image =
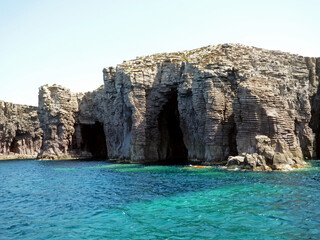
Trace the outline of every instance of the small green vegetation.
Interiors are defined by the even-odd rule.
[[[101,86],[96,89],[96,90],[100,90],[104,88],[104,84],[101,85]]]

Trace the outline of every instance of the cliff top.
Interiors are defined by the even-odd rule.
[[[263,58],[269,55],[280,56],[284,58],[284,59],[289,58],[300,59],[304,57],[299,55],[280,51],[276,50],[268,50],[260,48],[250,46],[246,46],[241,44],[219,44],[214,46],[212,45],[207,46],[191,50],[180,51],[176,52],[168,53],[159,53],[145,56],[137,57],[136,59],[125,61],[122,63],[117,65],[117,68],[125,70],[126,72],[139,71],[143,69],[152,69],[158,65],[162,63],[175,63],[188,62],[200,66],[204,66],[212,64],[221,64],[227,61],[237,61],[244,58],[247,60],[249,58]],[[104,71],[108,71],[105,68]]]
[[[8,102],[0,100],[0,108],[10,107],[11,108],[28,108],[36,110],[37,108],[37,106],[33,106],[24,104],[18,104],[10,102]]]

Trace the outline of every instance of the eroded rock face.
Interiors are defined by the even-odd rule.
[[[120,65],[115,69],[110,68],[104,70],[107,112],[111,114],[112,118],[119,119],[121,124],[113,125],[113,119],[109,118],[106,122],[110,130],[109,136],[117,136],[116,144],[108,148],[109,153],[113,152],[116,157],[128,158],[131,162],[152,161],[167,161],[173,156],[178,156],[181,152],[185,152],[185,158],[201,162],[218,162],[225,161],[229,155],[236,152],[234,131],[235,127],[233,116],[232,104],[238,79],[235,74],[230,61],[226,60],[221,62],[217,60],[224,51],[222,48],[207,48],[181,53],[156,55],[130,61]],[[169,123],[178,121],[179,125],[172,131]],[[176,107],[174,109],[168,108],[168,104]],[[174,135],[169,133],[175,131]]]
[[[57,159],[80,158],[103,157],[107,157],[105,137],[103,127],[104,107],[104,94],[102,89],[94,92],[82,93],[73,93],[67,88],[60,86],[42,86],[39,90],[39,104],[38,111],[41,127],[44,133],[43,138],[43,145],[37,158],[46,159]],[[97,145],[98,141],[101,146]]]
[[[43,131],[43,143],[38,158],[105,157],[134,163],[151,162],[170,164],[182,164],[193,162],[212,165],[222,163],[231,168],[241,168],[257,170],[286,169],[303,166],[305,158],[320,157],[320,125],[320,98],[319,90],[320,58],[309,58],[277,51],[272,51],[235,44],[216,45],[188,51],[166,54],[158,54],[138,58],[103,70],[104,87],[92,92],[75,94],[60,86],[44,86],[40,88],[38,113],[41,127]]]
[[[15,104],[0,101],[0,159],[32,158],[36,157],[40,150],[42,142],[42,132],[38,118],[37,113],[37,107]]]
[[[253,169],[281,169],[304,164],[303,159],[315,157],[316,142],[319,117],[319,100],[317,96],[319,77],[319,59],[302,57],[297,55],[242,46],[243,45],[226,45],[212,46],[194,50],[169,54],[160,54],[140,58],[118,65],[116,69],[104,69],[107,113],[111,113],[105,121],[108,134],[115,140],[107,148],[114,158],[128,158],[132,162],[155,161],[170,161],[170,156],[178,156],[178,152],[186,152],[187,159],[207,164],[227,161],[229,156],[243,156],[246,167]],[[269,138],[266,145],[270,150],[267,155],[260,149],[260,134]],[[179,121],[180,130],[175,126],[177,137],[170,136],[170,127],[168,122]],[[168,103],[177,108],[173,110],[167,107]]]
[[[310,105],[308,101],[305,101],[304,108],[309,110],[304,112],[300,107],[296,107],[297,98],[297,94],[303,94],[297,92],[293,95],[287,92],[280,93],[281,83],[274,80],[270,84],[266,84],[267,79],[261,79],[253,78],[241,83],[240,83],[234,103],[235,118],[237,126],[237,151],[243,155],[256,153],[260,156],[265,156],[264,148],[260,148],[264,145],[269,148],[267,158],[259,165],[264,167],[265,163],[274,169],[279,168],[286,168],[294,165],[298,166],[304,164],[302,150],[305,151],[305,156],[310,157],[315,156],[312,145],[314,136],[311,130],[307,124],[310,120]],[[300,143],[299,136],[303,142],[309,141],[308,147],[304,150],[304,145]],[[290,87],[285,86],[285,92]],[[303,128],[298,126],[303,124]],[[265,136],[265,138],[260,137],[260,135]],[[276,160],[281,156],[281,160]],[[255,162],[260,163],[257,159]],[[296,91],[304,91],[300,89]],[[304,131],[300,132],[302,128]]]
[[[104,89],[100,87],[100,88],[95,91],[86,93],[82,95],[78,99],[79,108],[77,112],[75,112],[75,134],[73,135],[72,148],[79,156],[79,151],[82,156],[85,153],[97,158],[107,158],[108,154],[107,149],[106,137],[104,124],[105,114],[106,116],[105,107],[105,94]]]
[[[69,89],[58,86],[42,86],[39,90],[39,100],[38,113],[41,127],[43,130],[43,143],[39,157],[45,159],[70,158],[71,154],[68,150],[72,143],[72,137],[75,131],[74,127],[75,121],[75,114],[78,110],[78,95],[71,93]]]

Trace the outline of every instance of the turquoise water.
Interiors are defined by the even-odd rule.
[[[32,161],[0,161],[0,239],[135,239],[306,239],[320,239],[320,161],[312,161],[309,168],[290,172],[236,172],[212,167],[199,169],[183,166],[150,166],[114,164],[101,161]]]

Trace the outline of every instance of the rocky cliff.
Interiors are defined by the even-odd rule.
[[[75,121],[74,116],[74,112],[78,111],[78,95],[70,92],[69,89],[58,86],[42,86],[39,90],[39,103],[38,110],[40,125],[43,130],[43,143],[39,157],[40,158],[48,159],[61,158],[69,158],[70,153],[67,151],[72,141],[72,137],[75,131],[74,127]]]
[[[99,157],[107,157],[105,137],[103,130],[103,118],[105,113],[103,108],[104,100],[104,95],[101,89],[93,92],[83,93],[73,93],[68,89],[64,87],[55,85],[51,86],[44,85],[39,90],[39,99],[38,114],[40,125],[43,130],[43,144],[40,152],[37,158],[46,159],[58,159]]]
[[[108,148],[108,152],[119,158],[128,158],[131,162],[152,161],[170,161],[184,159],[196,161],[206,164],[213,164],[229,160],[229,166],[236,165],[245,166],[252,169],[280,169],[303,165],[303,158],[311,158],[316,156],[316,144],[319,116],[318,89],[320,60],[276,51],[271,51],[239,45],[226,44],[217,46],[210,46],[190,51],[167,54],[158,54],[140,58],[118,65],[116,69],[110,68],[104,70],[107,112],[111,114],[106,118],[108,133],[115,141]],[[240,156],[236,158],[228,158],[232,156]]]
[[[201,164],[227,164],[229,168],[239,167],[256,170],[283,169],[303,166],[305,158],[320,157],[319,137],[320,99],[319,92],[320,58],[310,58],[277,51],[272,51],[235,44],[225,44],[176,53],[151,55],[124,62],[115,68],[110,67],[103,70],[104,86],[93,92],[75,94],[60,86],[44,86],[40,88],[38,113],[41,129],[43,129],[43,143],[38,157],[51,159],[75,157],[106,157],[135,163],[152,162],[171,164],[183,164],[193,162]]]
[[[37,115],[37,107],[28,106],[9,103],[0,101],[0,159],[32,158],[36,158],[40,150],[42,142],[42,131]]]

